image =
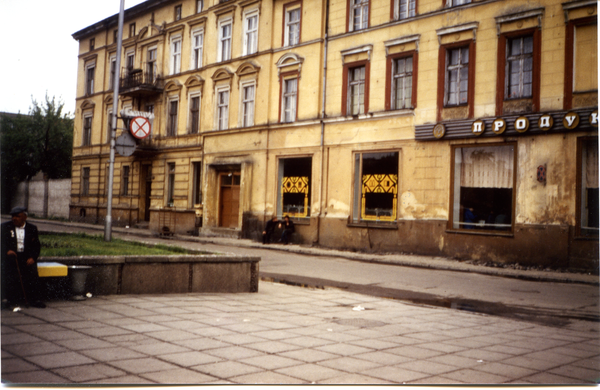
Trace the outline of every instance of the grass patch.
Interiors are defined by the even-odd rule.
[[[159,244],[155,245],[149,245],[141,243],[112,238],[111,242],[105,242],[103,235],[90,235],[83,233],[72,234],[50,233],[41,233],[39,237],[42,246],[41,255],[46,257],[57,256],[63,257],[74,256],[115,256],[138,255],[164,255],[187,254],[197,254],[202,252],[187,250],[180,247]]]

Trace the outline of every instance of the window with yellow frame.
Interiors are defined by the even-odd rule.
[[[382,152],[378,153],[355,153],[355,167],[353,221],[356,222],[363,221],[392,222],[397,219],[398,195],[399,152]]]

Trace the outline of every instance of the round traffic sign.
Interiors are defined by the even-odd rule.
[[[138,139],[143,139],[150,135],[151,129],[151,125],[149,119],[141,116],[137,116],[130,120],[130,131],[133,136]]]

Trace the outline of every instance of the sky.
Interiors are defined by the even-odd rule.
[[[78,59],[78,42],[72,38],[72,34],[88,26],[118,13],[120,8],[120,0],[0,0],[0,112],[20,113],[28,113],[32,105],[32,98],[39,102],[44,102],[45,96],[55,97],[64,103],[63,112],[68,112],[74,115],[75,109],[76,86]],[[125,0],[125,9],[135,6],[145,0]]]

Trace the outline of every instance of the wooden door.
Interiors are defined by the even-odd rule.
[[[219,226],[229,228],[237,228],[239,221],[239,209],[240,187],[240,173],[225,174],[225,173],[220,175],[220,195],[219,218]]]

